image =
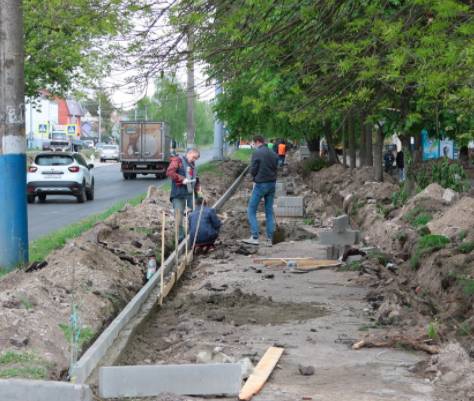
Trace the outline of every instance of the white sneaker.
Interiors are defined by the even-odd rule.
[[[241,241],[244,243],[245,243],[253,245],[259,245],[259,240],[254,238],[251,236],[249,239],[245,239]]]

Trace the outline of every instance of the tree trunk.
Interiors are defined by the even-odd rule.
[[[367,161],[366,158],[366,153],[367,151],[366,146],[365,121],[365,116],[363,112],[361,112],[360,115],[360,148],[359,153],[360,167],[366,166]]]
[[[364,131],[366,138],[366,165],[369,166],[373,166],[373,154],[372,127],[368,122],[367,124],[366,122]]]
[[[331,164],[339,163],[339,159],[338,158],[335,150],[333,138],[331,130],[331,126],[330,122],[326,121],[324,124],[325,135],[328,148],[328,162]]]
[[[309,150],[313,156],[319,157],[320,151],[320,136],[318,135],[316,136],[305,136],[305,137],[307,144]]]
[[[374,180],[378,182],[383,182],[383,141],[384,137],[383,132],[383,127],[378,126],[376,132],[376,142],[374,146],[373,157],[374,169],[373,167],[374,175]]]
[[[414,149],[413,156],[413,164],[417,164],[421,163],[422,159],[422,137],[420,132],[417,132],[414,137],[415,137]]]
[[[355,168],[356,168],[356,148],[355,133],[354,120],[354,116],[352,112],[350,112],[347,123],[348,133],[349,150],[350,162],[350,168],[351,170]]]

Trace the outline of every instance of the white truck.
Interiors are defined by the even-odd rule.
[[[163,122],[135,121],[121,121],[120,126],[121,137],[120,146],[120,153],[121,169],[124,179],[135,179],[138,174],[148,175],[153,174],[158,178],[164,178],[166,175],[166,170],[169,164],[171,139],[169,135],[169,126]]]

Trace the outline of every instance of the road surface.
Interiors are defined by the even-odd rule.
[[[166,179],[158,180],[153,176],[144,176],[140,175],[134,180],[124,180],[120,171],[120,164],[113,162],[94,169],[95,185],[95,199],[82,204],[78,203],[75,197],[54,195],[47,198],[46,203],[36,203],[28,205],[28,217],[29,241],[33,240],[92,215],[105,211],[121,200],[129,200],[146,191],[149,185],[161,185],[167,181]],[[212,149],[204,149],[201,154],[198,164],[204,163],[212,159]]]

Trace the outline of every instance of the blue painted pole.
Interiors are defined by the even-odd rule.
[[[24,112],[24,61],[23,38],[23,20],[20,0],[0,0],[0,269],[11,270],[17,266],[28,261],[28,234],[26,198],[26,142]]]

